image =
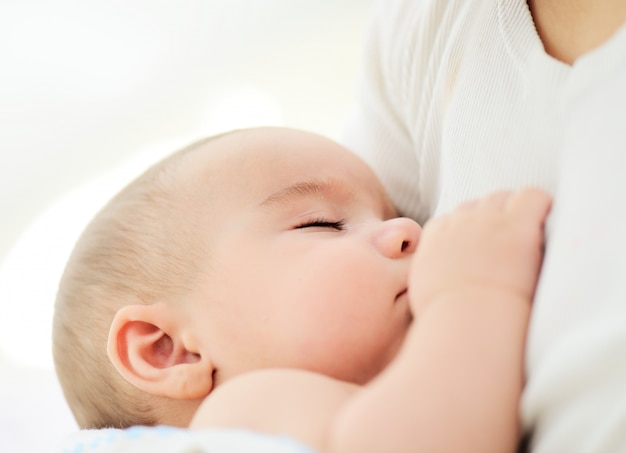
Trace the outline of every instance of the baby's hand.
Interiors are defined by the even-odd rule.
[[[543,230],[544,222],[551,205],[549,194],[537,189],[527,189],[517,192],[499,192],[479,200],[463,204],[452,213],[434,219],[426,224],[412,264],[409,280],[409,294],[413,311],[416,316],[432,301],[449,294],[465,291],[486,290],[504,291],[518,295],[530,302],[534,294],[543,255]]]

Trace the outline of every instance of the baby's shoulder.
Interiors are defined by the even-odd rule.
[[[224,383],[213,391],[200,406],[190,425],[191,428],[220,427],[249,429],[275,435],[287,435],[322,451],[335,416],[343,404],[352,397],[359,387],[321,374],[295,369],[264,369],[242,374]]]

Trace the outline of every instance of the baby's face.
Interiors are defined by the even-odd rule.
[[[266,128],[228,135],[208,144],[213,148],[208,159],[199,152],[189,170],[196,173],[204,165],[218,182],[219,193],[210,204],[211,227],[207,229],[210,263],[206,278],[194,299],[192,317],[210,350],[220,380],[254,369],[269,367],[295,367],[323,373],[344,380],[360,383],[368,381],[395,356],[411,321],[406,291],[409,262],[419,237],[420,227],[410,219],[394,219],[395,213],[375,175],[359,158],[333,142],[312,134],[284,129]]]

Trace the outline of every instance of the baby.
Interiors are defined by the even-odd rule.
[[[366,164],[340,145],[314,134],[281,128],[258,128],[223,134],[192,145],[155,165],[118,194],[93,220],[77,243],[61,282],[55,308],[53,344],[56,369],[69,405],[81,427],[125,427],[139,424],[202,427],[236,427],[292,437],[322,452],[413,451],[515,451],[519,436],[518,401],[523,384],[523,349],[529,313],[542,258],[543,224],[550,206],[549,196],[536,189],[496,194],[463,205],[450,214],[429,222],[423,231],[412,219],[398,218],[380,183]]]

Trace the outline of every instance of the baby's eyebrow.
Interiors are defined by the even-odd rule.
[[[259,204],[262,206],[266,206],[278,203],[285,203],[299,198],[312,197],[317,197],[321,198],[333,196],[335,198],[339,198],[343,201],[349,201],[355,197],[354,192],[347,187],[343,182],[335,179],[330,179],[318,180],[314,179],[312,180],[302,181],[294,183],[271,194]]]

